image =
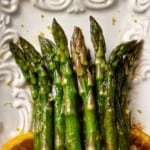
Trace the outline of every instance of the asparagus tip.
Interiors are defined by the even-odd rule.
[[[143,39],[139,41],[139,45],[143,46],[144,44],[144,40]]]
[[[58,24],[57,20],[54,18],[53,17],[52,25],[54,25]]]
[[[21,36],[20,35],[19,40],[20,42],[27,41]]]
[[[21,46],[21,47],[25,44],[26,47],[27,45],[25,43],[29,43],[26,39],[21,36],[19,38],[19,42]]]
[[[82,31],[79,27],[75,26],[74,29],[73,38],[77,40],[78,39],[80,39],[80,43],[82,38],[83,39]]]
[[[89,17],[89,18],[91,22],[94,21],[96,21],[94,17],[92,16]]]

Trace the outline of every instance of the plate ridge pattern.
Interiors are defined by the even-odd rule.
[[[0,0],[0,10],[6,13],[12,13],[16,11],[18,9],[20,0]]]
[[[94,9],[98,10],[106,8],[110,6],[114,3],[114,0],[56,0],[58,1],[54,0],[44,0],[46,1],[40,0],[32,0],[32,1],[36,7],[37,7],[44,10],[53,11],[60,11],[65,9],[68,11],[66,12],[73,13],[79,13],[83,12],[87,9]]]
[[[150,1],[148,0],[131,0],[130,3],[131,1],[131,5],[134,11],[139,13],[143,13],[149,10],[150,8]]]

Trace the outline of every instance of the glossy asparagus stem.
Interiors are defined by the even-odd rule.
[[[34,137],[36,141],[36,136],[39,136],[40,140],[39,141],[39,146],[38,148],[35,142],[34,146],[34,149],[39,149],[48,150],[53,148],[53,109],[52,104],[49,100],[49,98],[51,90],[51,85],[47,71],[46,67],[40,55],[35,49],[28,41],[23,38],[20,38],[20,44],[23,49],[24,52],[27,57],[27,61],[31,61],[31,65],[33,65],[35,73],[37,74],[38,78],[39,96],[38,100],[34,102],[34,119],[35,117],[34,124],[34,132],[35,136]]]
[[[105,145],[105,149],[110,150],[117,150],[117,136],[116,132],[115,117],[114,101],[115,87],[116,87],[114,73],[109,63],[108,63],[106,68],[107,70],[107,72],[105,78],[106,90],[105,103],[105,107],[104,124],[104,134],[105,140],[104,138]]]
[[[130,115],[128,106],[129,104],[127,100],[127,91],[129,90],[129,86],[132,81],[131,77],[130,79],[130,74],[137,60],[138,60],[142,50],[143,44],[143,40],[142,40],[138,42],[133,49],[127,56],[124,60],[123,64],[121,65],[123,66],[122,69],[124,69],[124,76],[122,78],[122,86],[120,88],[120,97],[119,99],[120,105],[122,112],[123,117],[125,121],[125,125],[124,126],[126,128],[125,135],[126,139],[125,141],[122,132],[120,133],[118,139],[118,147],[121,149],[128,149],[123,147],[124,144],[122,143],[126,141],[128,143],[126,144],[129,148],[130,140]],[[121,69],[121,67],[120,65],[118,72],[120,73]],[[119,118],[118,118],[119,120],[121,119]],[[117,76],[116,78],[118,78]],[[123,125],[123,123],[121,124]]]
[[[115,80],[115,76],[114,71],[116,66],[123,60],[123,56],[129,52],[135,43],[135,41],[130,41],[132,42],[122,43],[115,48],[111,53],[108,61],[106,71],[107,69],[107,71],[105,79],[106,88],[105,105],[105,110],[104,123],[105,143],[106,144],[105,147],[107,150],[116,150],[117,148],[117,130],[115,120],[116,117],[115,114],[115,94],[116,85]],[[119,110],[120,112],[120,109]]]
[[[50,74],[52,74],[53,95],[54,107],[54,149],[57,150],[64,150],[65,148],[65,121],[63,107],[63,95],[62,80],[60,71],[59,57],[56,52],[57,52],[57,48],[55,44],[51,41],[45,38],[40,36],[39,39],[40,44],[43,56],[43,57],[47,63],[47,65],[50,71]]]
[[[84,38],[80,29],[81,28],[75,27],[74,32],[72,37],[71,46],[72,57],[74,69],[77,76],[78,88],[78,90],[83,102],[84,115],[83,120],[84,120],[85,132],[85,149],[88,150],[92,149],[93,150],[100,150],[100,141],[98,123],[96,116],[97,116],[96,111],[96,104],[93,93],[93,88],[92,90],[93,85],[92,76],[89,69],[87,57],[87,50],[85,46],[85,43]]]
[[[124,72],[125,71],[121,70],[123,72],[117,72],[118,74],[118,76],[115,76],[116,71],[118,66],[123,63],[123,58],[129,53],[129,49],[130,51],[132,50],[133,46],[133,43],[135,46],[135,41],[128,43],[122,43],[115,48],[111,53],[109,59],[109,63],[110,63],[113,70],[112,71],[115,77],[116,81],[114,79],[114,84],[116,84],[115,90],[113,91],[117,93],[114,95],[114,99],[115,115],[115,123],[117,128],[116,129],[116,147],[119,148],[120,146],[120,141],[122,141],[123,149],[127,149],[129,148],[127,136],[127,129],[125,125],[125,120],[124,120],[120,105],[119,100],[119,93],[121,92],[120,87],[121,89],[122,79],[123,75],[124,77]],[[131,47],[132,45],[132,48]],[[121,80],[118,80],[119,79]]]
[[[105,80],[106,62],[105,56],[106,48],[105,41],[102,29],[101,28],[97,21],[92,17],[90,17],[90,25],[91,39],[95,52],[95,63],[94,61],[95,69],[96,87],[96,99],[98,104],[99,122],[100,130],[101,128],[100,133],[102,137],[101,138],[101,145],[103,144],[104,138],[103,132],[104,130],[104,120],[105,102]]]
[[[114,49],[110,55],[109,64],[110,63],[116,78],[115,84],[116,82],[115,97],[115,102],[114,100],[115,106],[116,121],[117,133],[117,147],[120,149],[125,150],[129,149],[129,133],[128,131],[126,122],[124,117],[123,114],[120,103],[120,96],[122,85],[124,85],[126,86],[124,82],[125,73],[126,73],[124,69],[124,64],[125,66],[124,60],[126,60],[127,56],[129,56],[130,53],[133,53],[134,49],[135,49],[136,43],[135,41],[131,41],[129,42],[123,43],[118,46]],[[120,70],[117,70],[118,67],[120,67]],[[116,59],[111,59],[113,57]],[[115,55],[115,58],[114,56],[111,55]],[[125,91],[126,92],[127,88]],[[111,60],[110,62],[110,58]]]
[[[62,76],[63,82],[62,80],[63,90],[63,94],[64,92],[63,99],[64,103],[65,121],[66,126],[65,133],[65,141],[66,149],[69,150],[81,150],[80,127],[79,129],[79,120],[77,112],[77,93],[75,85],[75,80],[73,74],[72,66],[69,54],[68,46],[68,42],[65,34],[62,28],[54,18],[52,25],[52,32],[57,48],[58,46],[57,54],[59,54],[60,66],[60,68]]]
[[[126,92],[126,90],[124,91],[124,88],[121,88],[124,86],[125,87],[127,86],[125,82],[124,83],[125,75],[124,64],[122,61],[122,64],[119,69],[115,72],[116,83],[115,98],[115,109],[116,119],[117,135],[117,147],[120,149],[125,150],[129,150],[129,133],[127,128],[127,124],[124,117],[122,109],[125,109],[121,107],[120,101],[121,93],[123,92]]]
[[[10,50],[12,53],[23,74],[26,80],[30,87],[32,97],[32,101],[34,104],[37,100],[38,102],[39,96],[38,79],[38,78],[34,70],[34,68],[31,64],[30,59],[28,62],[27,59],[26,55],[23,52],[21,48],[19,48],[16,44],[12,43],[10,43]],[[38,131],[39,122],[37,121],[35,113],[33,114],[34,130],[37,132],[33,133],[36,135],[34,139],[34,145],[35,149],[37,149],[38,150],[40,145],[38,144],[40,144],[40,140],[39,136]],[[36,107],[37,111],[36,110],[33,112],[40,113],[38,112],[39,108],[37,107]]]

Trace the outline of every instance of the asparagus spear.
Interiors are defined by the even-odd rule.
[[[122,148],[123,150],[123,144],[124,146],[123,142],[126,141],[129,148],[130,140],[130,117],[128,105],[127,96],[128,87],[130,83],[131,79],[130,78],[130,73],[133,67],[141,52],[143,45],[143,41],[138,42],[135,46],[135,47],[132,52],[128,54],[128,55],[125,59],[123,63],[124,75],[122,78],[122,85],[120,87],[120,96],[119,100],[122,113],[123,116],[122,117],[124,118],[125,122],[124,128],[126,128],[126,132],[125,130],[126,136],[125,135],[126,139],[127,140],[122,140],[124,139],[123,134],[118,134],[121,136],[118,136],[119,144],[118,144],[121,150]],[[121,68],[120,66],[118,71],[120,72]],[[120,118],[117,119],[120,120]],[[124,127],[120,128],[123,129],[123,128]],[[116,78],[118,78],[117,76]]]
[[[95,52],[95,69],[96,87],[96,99],[98,103],[99,120],[99,124],[101,131],[100,129],[100,133],[102,137],[101,145],[102,144],[103,144],[104,137],[103,136],[103,131],[104,119],[105,101],[105,74],[106,62],[105,55],[106,49],[105,40],[103,34],[103,32],[100,26],[96,20],[92,17],[90,17],[90,25],[91,37],[91,41],[92,41]]]
[[[55,150],[64,150],[65,148],[65,124],[63,108],[63,100],[62,102],[63,93],[62,82],[61,77],[59,64],[58,59],[56,53],[56,49],[57,49],[55,44],[51,41],[45,38],[40,36],[39,38],[40,46],[41,44],[41,48],[43,55],[43,59],[44,57],[46,61],[51,74],[52,74],[53,83],[53,88],[54,110],[54,146]]]
[[[116,88],[115,82],[114,73],[109,63],[106,66],[107,72],[105,78],[106,90],[105,103],[105,107],[104,124],[104,132],[105,140],[104,138],[105,145],[105,149],[110,150],[117,150],[117,144],[116,137],[117,139],[116,134],[115,117],[114,102],[114,98],[115,86]]]
[[[27,57],[27,61],[32,61],[32,65],[34,66],[34,70],[38,77],[39,94],[39,98],[38,101],[35,102],[34,107],[35,124],[34,129],[38,128],[38,132],[40,140],[40,143],[38,148],[34,143],[34,149],[35,147],[38,149],[48,150],[53,148],[53,121],[52,117],[53,113],[52,103],[49,100],[50,89],[51,87],[49,79],[45,65],[42,61],[42,59],[40,55],[30,43],[23,38],[20,38],[20,42],[21,46],[22,47],[24,52]],[[35,130],[35,139],[37,134]],[[37,109],[38,107],[38,111]]]
[[[9,43],[10,49],[10,50],[12,53],[14,57],[16,62],[19,66],[20,67],[23,74],[27,83],[29,84],[31,90],[31,94],[34,101],[36,101],[36,100],[38,97],[38,91],[39,91],[37,83],[38,81],[36,74],[34,74],[34,73],[33,69],[34,70],[29,61],[26,61],[26,57],[23,52],[21,48],[20,48],[15,44],[11,42]],[[27,65],[24,65],[25,64]]]
[[[114,49],[110,55],[110,57],[109,62],[113,70],[114,74],[115,74],[118,67],[119,66],[121,67],[121,71],[120,69],[117,73],[116,80],[117,80],[116,83],[117,86],[116,87],[115,101],[114,101],[116,109],[116,117],[117,135],[117,147],[120,149],[124,150],[129,149],[128,130],[126,127],[127,125],[126,126],[125,118],[123,116],[121,108],[119,101],[119,93],[122,91],[120,90],[123,83],[124,75],[125,74],[124,70],[122,70],[122,65],[119,64],[123,64],[124,59],[126,58],[129,53],[131,53],[134,48],[136,44],[136,42],[134,41],[129,41],[131,42],[123,43],[121,44]]]
[[[74,68],[77,76],[78,86],[79,93],[81,97],[83,102],[84,112],[84,117],[85,135],[85,149],[90,150],[90,149],[95,150],[100,150],[100,139],[99,135],[98,122],[96,116],[96,105],[93,93],[93,88],[92,90],[93,85],[92,76],[90,72],[87,60],[87,51],[85,45],[84,38],[80,29],[81,28],[76,27],[73,34],[71,44],[71,48],[73,63]]]
[[[135,41],[131,41],[133,42],[122,43],[115,48],[110,55],[109,60],[106,66],[107,66],[106,69],[107,71],[105,80],[106,88],[105,105],[105,110],[104,123],[104,127],[105,139],[106,149],[109,150],[116,150],[117,148],[117,138],[115,122],[115,109],[114,111],[115,96],[114,94],[116,86],[114,72],[115,67],[121,62],[124,55],[125,53],[126,55],[128,51],[131,50],[131,46],[132,48],[134,43],[135,45]]]
[[[120,102],[120,97],[123,89],[122,88],[123,84],[126,84],[124,79],[125,75],[124,64],[123,62],[122,65],[120,67],[117,72],[115,72],[116,83],[115,98],[115,108],[116,118],[117,134],[117,145],[118,149],[127,150],[129,149],[129,135],[126,122],[124,117],[123,115],[122,108]]]
[[[126,43],[121,43],[120,45],[116,46],[116,48],[111,52],[108,62],[111,66],[113,70],[113,72],[115,72],[119,73],[119,76],[117,77],[121,77],[124,76],[123,72],[125,73],[127,73],[128,72],[127,67],[127,65],[125,65],[124,61],[130,53],[133,53],[133,49],[134,51],[136,45],[136,41],[132,40],[134,41],[124,42]],[[122,72],[118,72],[118,68],[121,67],[123,67],[121,66],[125,67],[125,72],[124,71]],[[121,79],[120,78],[121,82],[120,80],[121,83],[119,84],[122,84],[123,80]]]
[[[66,36],[63,30],[54,18],[52,25],[52,33],[55,41],[58,48],[57,53],[59,56],[60,64],[60,68],[62,76],[63,82],[62,80],[63,90],[63,94],[64,92],[63,98],[64,104],[65,122],[66,126],[65,133],[65,139],[66,149],[69,150],[81,150],[81,141],[80,137],[79,120],[77,114],[77,107],[76,109],[77,103],[77,92],[75,86],[75,82],[73,74],[73,69],[72,71],[70,56],[69,57],[68,42]]]
[[[17,63],[21,69],[22,72],[25,78],[29,85],[31,90],[31,94],[32,96],[33,102],[35,102],[39,99],[39,95],[38,80],[37,76],[34,71],[34,67],[32,66],[30,61],[27,61],[26,57],[22,50],[23,49],[21,49],[15,44],[11,42],[10,45],[10,50],[12,53]],[[33,111],[37,113],[33,113],[34,130],[35,131],[34,134],[35,135],[34,142],[34,148],[38,150],[39,148],[40,141],[39,136],[39,128],[38,130],[39,123],[36,118],[37,118],[38,115],[37,114],[39,113],[39,109],[37,106],[36,109],[37,110]]]

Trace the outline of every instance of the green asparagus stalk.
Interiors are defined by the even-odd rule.
[[[68,42],[65,34],[62,28],[57,22],[54,18],[52,25],[52,32],[56,45],[58,48],[57,53],[59,56],[60,65],[60,69],[62,76],[63,94],[64,92],[63,98],[64,104],[65,122],[66,127],[65,132],[65,141],[66,149],[69,150],[81,150],[81,143],[80,134],[79,121],[77,111],[77,93],[75,85],[75,79],[74,81],[73,71],[71,65],[72,65],[71,62],[69,54],[68,46]]]
[[[105,148],[108,150],[116,150],[117,148],[117,131],[115,121],[115,111],[114,107],[115,101],[115,95],[114,95],[116,87],[114,69],[115,71],[115,67],[122,61],[123,56],[129,52],[135,43],[135,41],[130,41],[132,42],[122,43],[115,48],[110,55],[109,60],[107,64],[107,68],[106,69],[107,71],[105,79],[106,90],[105,103],[105,109],[104,124],[105,142]]]
[[[105,107],[104,124],[104,135],[105,149],[110,150],[117,150],[117,137],[116,133],[115,118],[114,102],[115,86],[116,88],[114,73],[109,63],[108,63],[106,68],[107,70],[107,72],[105,78],[106,90],[105,103]]]
[[[90,17],[90,25],[91,37],[91,41],[92,41],[95,52],[95,63],[94,61],[95,69],[96,87],[96,99],[98,104],[99,122],[100,129],[100,133],[102,137],[101,145],[102,144],[103,144],[104,139],[103,134],[104,126],[103,128],[104,123],[104,119],[105,105],[105,78],[106,60],[105,56],[106,48],[105,41],[102,29],[101,28],[97,21],[92,17]]]
[[[124,66],[122,66],[125,58],[132,52],[135,47],[136,43],[135,41],[131,41],[129,42],[123,43],[118,46],[114,49],[110,55],[110,57],[109,62],[113,70],[114,74],[116,73],[118,75],[115,75],[116,79],[116,80],[115,99],[114,101],[116,110],[115,112],[116,116],[114,117],[116,117],[117,135],[117,147],[120,149],[125,150],[129,149],[129,136],[126,122],[122,112],[119,99],[120,99],[120,95],[122,86],[123,83],[124,85],[124,80],[125,72],[126,71],[122,70]],[[119,65],[120,69],[119,71],[116,71]]]
[[[120,102],[121,93],[122,93],[124,89],[123,90],[122,86],[126,87],[124,80],[125,76],[124,63],[121,64],[123,65],[121,65],[119,70],[116,72],[115,73],[116,82],[115,99],[115,108],[116,118],[117,134],[117,145],[118,149],[127,150],[129,149],[129,134],[127,126],[127,122],[125,120],[122,109]],[[126,92],[127,88],[125,91]]]
[[[36,101],[38,97],[38,91],[39,93],[38,84],[37,86],[38,79],[36,75],[33,70],[34,70],[29,61],[26,61],[26,57],[21,49],[22,48],[20,48],[15,44],[11,42],[10,41],[9,47],[10,45],[10,50],[12,53],[14,57],[16,62],[19,66],[20,67],[23,74],[27,83],[29,84],[31,90],[31,94],[34,102],[35,101]],[[24,65],[25,64],[27,65]]]
[[[55,44],[51,41],[45,38],[40,36],[39,39],[39,41],[41,46],[42,54],[43,52],[43,57],[46,61],[51,74],[52,74],[53,83],[53,91],[54,109],[54,146],[55,150],[64,150],[65,148],[65,124],[63,108],[63,103],[62,99],[63,95],[62,81],[60,72],[60,68],[58,60],[60,58],[57,58],[56,51],[57,48]]]
[[[123,63],[124,75],[122,78],[122,86],[120,88],[120,97],[119,99],[120,105],[122,112],[123,117],[125,120],[126,135],[126,139],[128,147],[129,147],[130,141],[130,117],[128,105],[129,105],[127,99],[127,92],[129,88],[129,85],[132,79],[130,79],[130,74],[135,63],[138,59],[138,58],[140,55],[143,45],[143,41],[139,41],[141,42],[138,42],[132,52],[128,54],[128,55],[125,59]],[[123,140],[121,139],[124,139],[123,134],[119,134],[121,135],[120,138],[118,136],[119,143],[118,141],[119,145],[120,149],[123,149]],[[118,72],[120,72],[121,68],[120,66]]]
[[[35,132],[34,130],[35,136],[34,138],[36,139],[36,135],[39,134],[40,141],[39,142],[39,146],[38,148],[35,142],[34,145],[34,149],[36,149],[36,148],[40,150],[42,149],[44,150],[48,150],[53,148],[53,109],[52,104],[49,100],[49,96],[51,91],[51,87],[48,74],[46,68],[45,64],[42,61],[42,59],[40,55],[35,49],[29,42],[22,38],[20,38],[20,44],[23,49],[24,52],[27,57],[27,61],[31,61],[32,65],[34,66],[34,70],[38,77],[39,96],[39,98],[34,104],[34,118],[35,116],[34,126]],[[37,109],[38,107],[38,111]]]
[[[37,76],[34,71],[34,67],[32,66],[30,61],[27,61],[26,57],[22,50],[23,49],[21,49],[15,44],[11,42],[10,45],[10,50],[12,53],[17,63],[21,69],[22,72],[27,82],[28,83],[30,88],[33,101],[32,101],[33,103],[37,101],[39,99],[39,95],[38,80]],[[36,118],[37,118],[38,115],[37,114],[39,114],[39,109],[40,108],[36,107],[37,111],[35,111],[36,113],[36,116],[34,112],[33,119],[35,132],[34,131],[35,136],[34,141],[34,146],[35,144],[34,148],[38,150],[40,142],[38,129],[39,123]]]
[[[98,126],[98,122],[96,116],[96,104],[93,93],[93,88],[92,90],[93,85],[92,76],[90,72],[87,60],[87,50],[85,46],[85,43],[84,38],[80,29],[81,28],[76,27],[73,34],[71,44],[71,48],[73,64],[75,71],[77,76],[78,86],[79,93],[82,99],[83,103],[84,113],[84,117],[85,135],[85,149],[88,150],[92,149],[93,150],[100,150],[100,139]]]
[[[130,53],[133,53],[136,45],[136,41],[132,40],[134,41],[124,42],[126,43],[121,43],[120,45],[116,46],[116,48],[111,52],[108,62],[111,66],[113,70],[114,73],[117,72],[118,77],[115,78],[117,79],[117,78],[121,81],[118,82],[118,85],[123,83],[121,82],[124,82],[122,78],[123,78],[125,74],[128,74],[128,70],[126,69],[128,69],[126,63],[123,63],[126,61],[124,61]],[[122,71],[118,71],[119,66],[122,69],[120,70]],[[124,70],[121,70],[123,69],[124,67]]]

